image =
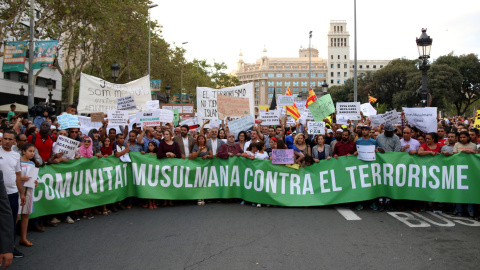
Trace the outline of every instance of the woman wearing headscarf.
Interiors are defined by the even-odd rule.
[[[240,156],[243,152],[239,144],[235,142],[235,135],[231,133],[229,133],[227,137],[227,142],[223,144],[218,152],[217,155],[219,158],[226,159],[229,157],[236,156]]]

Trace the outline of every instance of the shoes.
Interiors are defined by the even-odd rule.
[[[257,208],[261,208],[262,206],[262,205],[258,203],[256,206]]]
[[[33,243],[27,240],[22,242],[21,240],[19,243],[20,245],[28,247],[32,247],[33,245]]]
[[[197,205],[201,206],[205,205],[205,201],[203,200],[198,200],[197,203]]]
[[[382,212],[385,210],[385,206],[383,202],[380,202],[379,211]]]
[[[378,209],[378,205],[377,207],[376,203],[372,203],[370,207],[372,209],[375,211],[379,210]]]
[[[73,218],[74,221],[80,221],[81,220],[79,216],[77,215],[76,214]]]
[[[454,209],[453,216],[462,216],[462,213],[456,210],[455,211]]]
[[[239,204],[242,205],[246,204],[245,203],[245,201],[243,201]]]
[[[126,210],[126,208],[122,203],[118,203],[119,208],[123,210]]]
[[[70,216],[66,216],[68,217],[65,219],[65,222],[69,224],[73,224],[75,222]]]
[[[468,212],[470,218],[474,218],[474,212]]]
[[[392,209],[390,203],[390,201],[387,201],[385,204],[385,210],[387,211],[391,211]]]
[[[111,207],[111,211],[115,213],[116,212],[119,210],[117,208],[114,203],[113,205],[112,203]]]
[[[42,233],[40,232],[45,232],[45,228],[44,227],[37,224],[37,225],[34,226],[34,230],[37,232],[38,232]]]
[[[14,258],[23,258],[24,256],[24,254],[16,249],[17,248],[14,248],[13,255]]]
[[[94,217],[93,213],[88,213],[87,218],[89,219],[93,219]]]
[[[59,221],[55,216],[51,221],[51,223],[55,223],[56,224],[61,223],[60,219]]]
[[[362,204],[358,204],[355,208],[355,210],[357,210],[358,211],[363,209],[363,205]]]

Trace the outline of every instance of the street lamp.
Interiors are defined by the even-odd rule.
[[[432,43],[432,39],[426,33],[427,29],[422,28],[422,33],[420,37],[416,39],[417,46],[419,54],[419,58],[422,62],[419,68],[422,72],[422,79],[421,102],[421,106],[426,108],[427,102],[427,71],[429,70],[430,66],[427,65],[428,61],[428,58],[430,58],[430,52]]]
[[[116,83],[117,78],[118,80],[119,75],[120,67],[115,60],[115,63],[111,66],[112,76],[113,82]]]
[[[20,95],[22,96],[22,100],[24,95],[26,90],[23,86],[22,84],[21,87],[19,89]],[[23,103],[23,100],[22,101]],[[27,102],[28,104],[28,101]]]
[[[328,90],[328,86],[329,86],[326,82],[325,80],[322,85],[322,89],[323,95],[326,95]]]
[[[151,9],[158,6],[158,4],[153,4],[148,6],[148,31],[149,29],[148,36],[148,73],[150,76],[150,67],[151,49],[151,37],[150,18],[150,9]]]
[[[166,102],[168,105],[170,96],[171,90],[171,88],[169,84],[167,84],[165,88],[166,92],[166,96],[167,102]]]
[[[49,101],[50,102],[48,102],[51,107],[52,102],[52,98],[53,96],[52,92],[53,88],[53,81],[50,79],[48,79],[46,83],[46,85],[48,89],[49,95],[48,93]]]
[[[180,99],[180,103],[183,104],[183,68],[184,62],[183,64],[183,60],[182,58],[181,74],[181,86]],[[183,50],[183,45],[189,43],[187,42],[182,42],[182,48]]]

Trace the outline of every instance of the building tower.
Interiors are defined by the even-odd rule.
[[[244,65],[243,54],[241,51],[239,54],[239,59],[237,63],[237,72],[243,72],[244,70]]]
[[[330,26],[329,31],[327,35],[328,51],[327,66],[328,64],[327,82],[330,86],[337,85],[342,85],[351,75],[349,73],[350,69],[349,65],[350,61],[349,32],[345,30],[347,24],[345,20],[330,20]]]

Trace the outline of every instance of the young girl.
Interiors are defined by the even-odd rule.
[[[251,143],[247,149],[241,156],[252,160],[255,158],[255,154],[257,151],[257,147],[256,143]]]
[[[157,153],[157,145],[155,141],[150,141],[148,144],[148,148],[146,153],[144,154],[156,155]],[[148,199],[148,208],[151,209],[155,209],[157,208],[156,201],[155,199]]]
[[[255,158],[260,159],[268,159],[268,153],[265,152],[266,147],[264,142],[261,141],[256,143],[256,146],[258,150],[255,154]]]
[[[24,187],[22,192],[25,194],[26,200],[25,205],[19,208],[19,213],[21,216],[21,225],[20,240],[19,244],[29,247],[33,246],[33,243],[27,240],[27,231],[29,218],[29,214],[33,212],[33,188],[28,187]],[[36,179],[29,179],[29,177],[25,176],[27,172],[30,168],[35,167],[35,163],[32,161],[34,157],[35,153],[35,148],[33,144],[29,143],[25,143],[22,148],[21,164],[21,168],[22,182],[35,181],[35,186],[39,185]]]

